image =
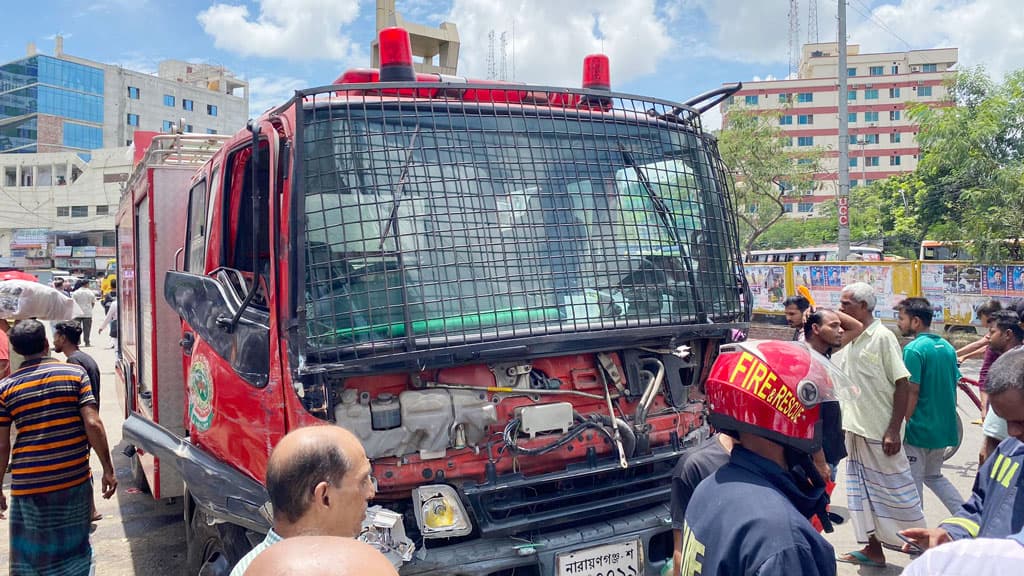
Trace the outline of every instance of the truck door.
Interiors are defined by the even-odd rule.
[[[240,145],[228,151],[210,172],[209,184],[199,181],[189,192],[189,216],[185,240],[184,272],[169,272],[165,295],[184,320],[182,344],[186,360],[187,411],[186,424],[192,443],[257,479],[262,478],[269,450],[284,433],[283,395],[276,362],[270,361],[276,345],[272,346],[272,280],[274,269],[270,228],[273,190],[272,152],[277,148],[274,133],[261,140],[256,154],[251,144]]]

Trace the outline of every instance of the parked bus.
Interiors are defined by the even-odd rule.
[[[784,249],[758,250],[750,251],[746,256],[746,263],[767,263],[801,261],[834,261],[838,259],[838,249],[836,245],[823,245],[819,246]],[[854,261],[883,261],[882,249],[871,246],[851,246],[848,259]]]
[[[981,246],[980,254],[976,254],[971,241],[954,241],[926,240],[921,242],[919,260],[938,260],[961,261],[980,260],[984,261],[1003,260],[1024,261],[1024,250],[1019,239],[1005,239],[1003,240],[992,240],[986,245]]]

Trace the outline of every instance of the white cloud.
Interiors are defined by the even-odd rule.
[[[326,59],[348,61],[358,60],[363,50],[341,29],[355,21],[359,14],[359,0],[259,0],[259,14],[255,18],[251,17],[247,6],[218,3],[199,13],[197,18],[206,33],[214,38],[215,47],[245,56],[307,60]]]
[[[515,80],[533,83],[560,85],[574,85],[579,83],[582,75],[582,62],[585,55],[602,51],[610,56],[612,85],[620,84],[631,79],[656,72],[659,63],[669,55],[674,43],[662,17],[657,13],[654,0],[592,0],[588,2],[550,2],[543,0],[521,0],[517,3],[488,0],[455,0],[447,20],[457,23],[461,42],[459,74],[483,79],[487,76],[488,32],[495,30],[495,60],[500,68],[501,55],[500,36],[503,31],[508,33],[507,76],[511,81],[513,55],[515,66]],[[513,22],[515,51],[512,46]]]
[[[1024,62],[1024,15],[1019,0],[903,0],[900,4],[878,6],[872,13],[877,22],[864,20],[850,29],[850,43],[860,43],[862,50],[874,52],[907,50],[907,44],[916,49],[947,47],[958,47],[961,67],[983,65],[998,78],[1008,71],[1019,68]],[[855,2],[849,7],[866,11]],[[854,10],[853,15],[860,17]]]
[[[277,77],[255,76],[247,79],[249,86],[249,104],[250,114],[254,119],[268,109],[283,104],[294,95],[295,90],[309,87],[310,83],[303,79],[292,77]]]

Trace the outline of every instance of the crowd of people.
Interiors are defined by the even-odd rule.
[[[876,568],[886,567],[887,552],[917,555],[903,573],[913,576],[1017,569],[1024,558],[1024,502],[1021,464],[1024,459],[1024,331],[1017,308],[988,303],[977,311],[988,331],[981,343],[956,350],[931,329],[934,307],[924,298],[907,298],[896,306],[898,330],[911,341],[902,348],[895,334],[876,318],[876,296],[868,283],[854,283],[842,289],[839,310],[817,308],[801,295],[785,301],[793,342],[780,342],[724,349],[705,386],[714,436],[683,453],[673,473],[671,512],[676,545],[671,567],[673,575],[836,574],[838,562]],[[100,373],[95,361],[79,347],[89,342],[84,322],[77,319],[54,323],[52,350],[65,356],[65,363],[51,357],[44,324],[25,319],[0,332],[23,361],[0,381],[0,470],[12,472],[10,505],[0,491],[0,511],[10,514],[10,574],[90,573],[89,524],[97,520],[89,462],[90,447],[101,461],[100,494],[110,499],[117,486],[103,424],[99,417]],[[388,560],[377,550],[356,540],[375,487],[370,463],[357,437],[341,427],[326,425],[292,430],[273,448],[264,479],[274,520],[267,537],[234,566],[230,576],[277,574],[337,574],[398,575]],[[985,395],[985,445],[980,448],[980,469],[967,499],[942,475],[943,450],[957,444],[956,388],[960,360],[984,354],[981,382]],[[861,548],[837,553],[825,536],[836,522],[849,520]],[[927,527],[922,505],[925,486],[935,494],[952,516],[935,526]],[[830,503],[845,495],[847,519],[830,512]],[[834,494],[836,476],[844,462],[846,494]],[[17,440],[12,449],[11,433],[17,427]],[[11,369],[0,357],[0,369]]]
[[[989,331],[979,343],[957,350],[930,329],[935,309],[925,298],[907,298],[896,306],[898,330],[911,341],[901,348],[895,334],[876,319],[874,290],[866,283],[853,283],[842,290],[839,310],[816,309],[803,295],[785,300],[786,319],[795,340],[774,368],[780,374],[802,373],[799,349],[806,348],[810,364],[823,364],[830,377],[804,377],[817,385],[818,402],[807,402],[799,420],[790,421],[758,412],[779,391],[762,383],[774,378],[798,398],[807,381],[794,381],[772,372],[751,386],[741,363],[725,378],[714,370],[705,387],[717,435],[683,454],[673,474],[671,517],[676,534],[672,574],[836,574],[838,562],[884,569],[887,550],[919,556],[903,572],[908,575],[1013,572],[1024,558],[1024,497],[1017,496],[1024,484],[1019,468],[1024,456],[1024,368],[1020,303],[1004,311],[997,301],[980,307],[977,314]],[[980,451],[981,466],[967,501],[942,473],[944,450],[958,444],[956,396],[960,362],[967,357],[984,354],[981,383],[986,399],[985,427],[986,443]],[[837,553],[815,527],[828,529],[834,515],[822,513],[823,505],[842,495],[830,495],[838,458],[845,461],[847,509],[860,549]],[[927,527],[922,506],[925,486],[935,494],[952,516],[936,526]],[[833,441],[838,427],[844,437],[838,452]],[[820,389],[826,379],[830,395]]]

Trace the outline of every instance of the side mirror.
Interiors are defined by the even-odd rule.
[[[238,375],[254,386],[263,387],[268,383],[269,363],[269,314],[250,308],[242,311],[242,318],[236,325],[232,323],[232,318],[243,306],[242,300],[225,284],[209,277],[168,270],[165,280],[165,300],[184,320],[198,339],[207,343],[217,355],[229,363]]]

